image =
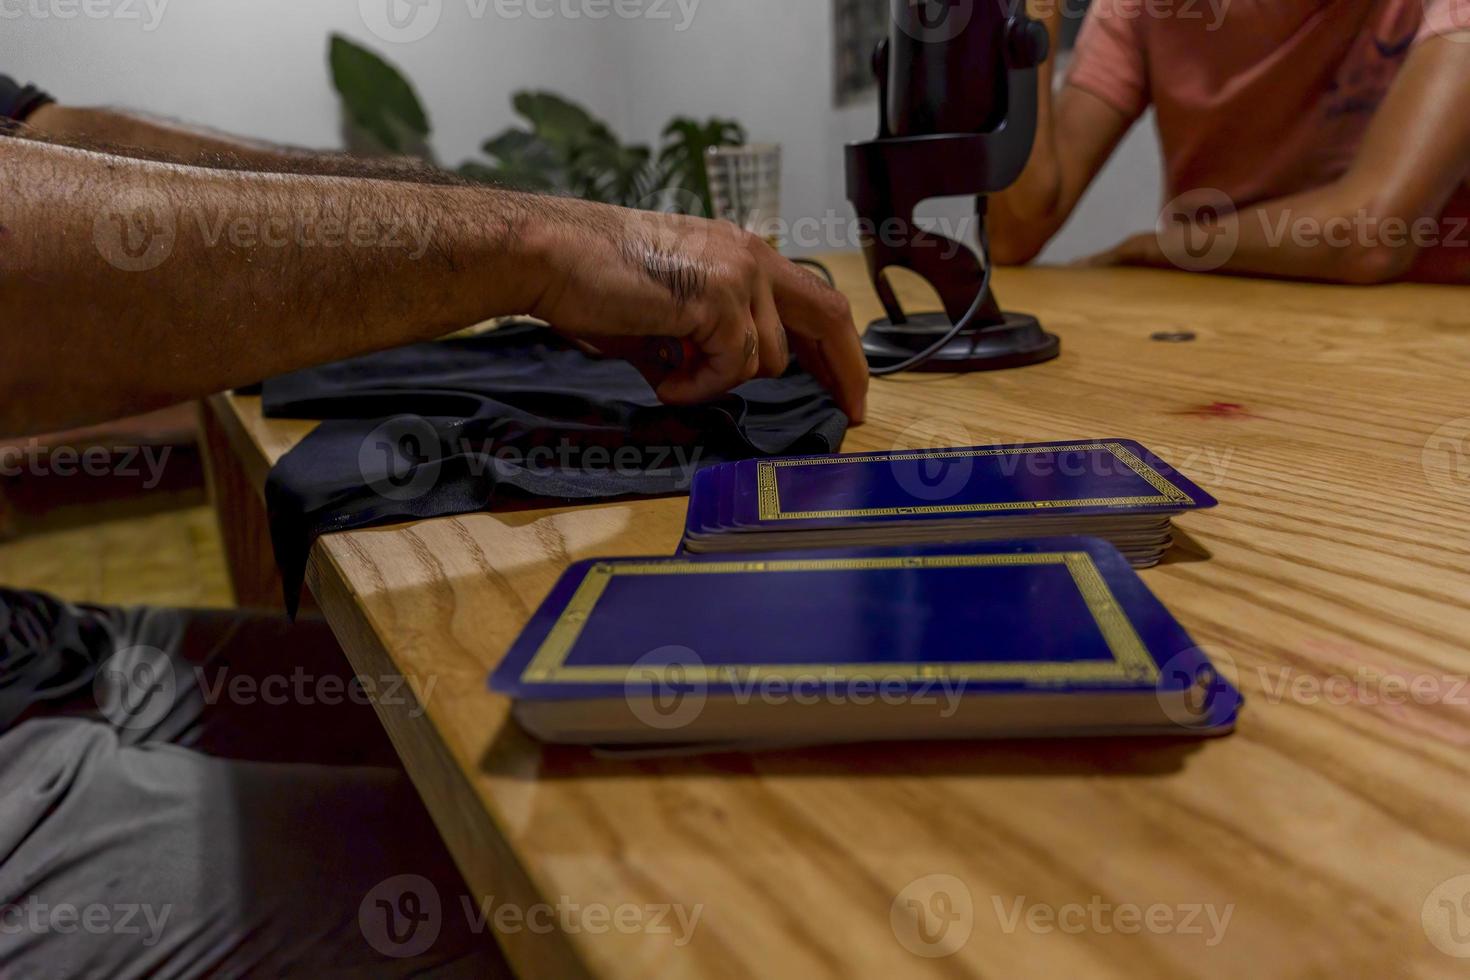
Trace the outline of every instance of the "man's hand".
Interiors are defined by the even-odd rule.
[[[165,163],[0,137],[0,306],[7,314],[0,336],[0,436],[59,430],[154,409],[314,364],[432,338],[502,315],[534,314],[612,354],[629,354],[655,336],[686,340],[693,356],[656,386],[661,398],[686,403],[712,398],[751,377],[783,371],[792,348],[855,422],[863,418],[868,371],[843,297],[731,225],[430,180],[384,180],[378,167],[353,177],[349,160],[330,159],[331,176],[249,172]]]
[[[253,190],[266,178],[259,171],[307,176],[372,178],[346,206],[361,211],[368,197],[379,198],[386,212],[420,211],[420,199],[446,193],[467,201],[456,216],[436,216],[429,202],[420,223],[437,229],[433,251],[451,259],[482,250],[473,215],[482,215],[498,245],[489,269],[463,269],[481,281],[456,293],[478,304],[479,317],[507,313],[535,315],[608,355],[627,357],[642,369],[663,400],[682,404],[710,399],[757,375],[776,376],[785,371],[793,348],[803,365],[832,391],[839,405],[855,423],[863,419],[868,373],[846,301],[838,292],[783,259],[766,243],[728,223],[621,209],[571,200],[405,186],[383,199],[384,179],[423,184],[459,184],[453,176],[402,161],[364,160],[270,145],[107,109],[86,109],[47,104],[28,122],[31,135],[65,143],[97,139],[113,147],[136,148],[146,158],[242,172],[235,184],[242,199],[261,200]],[[691,354],[676,371],[653,373],[645,357],[651,337],[678,338]],[[317,208],[303,184],[299,198],[287,191],[274,203],[275,217]],[[115,169],[111,196],[126,192],[131,180]],[[400,316],[397,327],[421,338],[424,327]],[[422,317],[443,317],[424,296]],[[342,262],[343,268],[365,269],[360,262]],[[291,347],[267,345],[289,355]]]
[[[754,377],[778,377],[786,371],[792,354],[833,393],[841,409],[856,423],[863,421],[869,375],[847,300],[836,290],[787,261],[762,239],[725,222],[558,200],[525,228],[523,244],[545,284],[530,313],[566,334],[616,356],[634,354],[651,336],[688,340],[696,356],[668,376],[650,379],[662,401],[685,404],[708,400]]]

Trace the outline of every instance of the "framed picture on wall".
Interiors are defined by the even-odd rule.
[[[878,89],[872,70],[872,56],[877,45],[888,33],[890,0],[833,0],[835,23],[835,43],[834,60],[835,72],[834,99],[837,106],[842,107],[861,100]],[[1062,46],[1064,51],[1070,49],[1075,40],[1090,0],[1059,0],[1063,14]],[[956,0],[906,0],[915,3],[948,3]],[[1001,0],[1001,2],[1018,3],[1022,0]]]
[[[872,58],[876,46],[888,33],[890,0],[833,0],[835,13],[835,102],[839,107],[858,101],[877,89],[872,67]]]

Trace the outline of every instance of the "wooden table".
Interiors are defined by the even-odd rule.
[[[571,913],[575,931],[501,933],[505,952],[525,976],[1147,976],[1464,975],[1470,965],[1430,942],[1470,955],[1469,879],[1470,829],[1470,460],[1452,450],[1470,447],[1470,303],[1462,288],[1335,288],[1132,270],[1004,269],[996,284],[1007,307],[1036,312],[1065,342],[1061,360],[1021,371],[963,377],[915,375],[874,384],[868,425],[848,436],[846,451],[1113,436],[1140,439],[1218,496],[1222,506],[1181,522],[1200,554],[1183,551],[1143,577],[1201,643],[1233,672],[1249,700],[1237,734],[1225,739],[872,746],[656,761],[611,761],[581,750],[542,748],[520,732],[484,680],[567,563],[588,557],[671,553],[681,536],[683,499],[456,518],[326,537],[314,548],[308,582],[360,673],[434,684],[426,706],[379,706],[383,719],[473,891],[498,903],[701,907],[690,942],[649,928],[629,935],[584,912]],[[309,426],[261,420],[257,398],[218,395],[211,405],[249,483],[258,488],[267,469]],[[954,955],[919,957],[897,938],[916,898]],[[833,263],[862,324],[879,311],[855,255]],[[1151,341],[1155,331],[1194,331],[1195,342]]]

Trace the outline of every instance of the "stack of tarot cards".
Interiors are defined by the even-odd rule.
[[[490,680],[491,689],[512,699],[515,717],[531,734],[550,742],[636,746],[756,746],[880,740],[1074,736],[1124,734],[1221,735],[1233,729],[1241,697],[1113,546],[1095,538],[1059,538],[1015,542],[795,551],[748,555],[602,559],[575,564],[561,577]]]
[[[693,482],[682,553],[695,554],[1016,539],[1087,534],[1110,541],[1135,568],[1156,566],[1173,543],[1173,517],[1188,511],[1216,506],[1216,500],[1139,443],[1119,438],[1087,441],[750,460],[709,467],[699,472]]]

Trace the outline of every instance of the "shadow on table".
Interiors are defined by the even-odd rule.
[[[1213,557],[1212,553],[1198,540],[1176,525],[1174,529],[1174,543],[1164,556],[1160,565],[1167,565],[1208,561]]]
[[[835,777],[850,778],[1049,777],[1085,775],[1124,778],[1155,777],[1182,771],[1189,755],[1202,749],[1209,739],[1174,737],[1127,737],[936,742],[880,742],[814,747],[771,747],[736,750],[685,749],[631,750],[542,745],[509,718],[482,758],[480,768],[486,774],[543,781],[561,779],[613,779],[635,777],[723,776],[728,778]]]

